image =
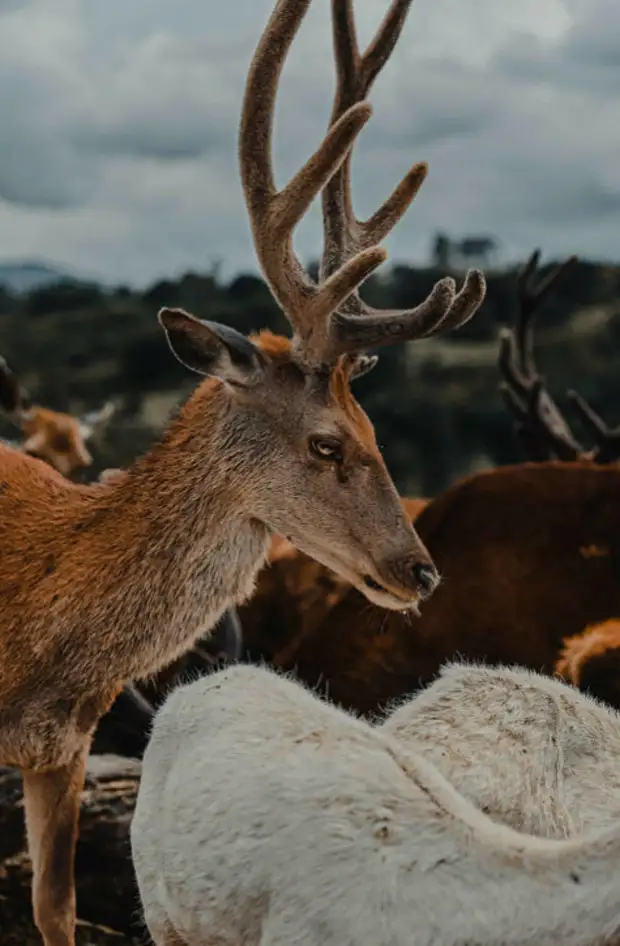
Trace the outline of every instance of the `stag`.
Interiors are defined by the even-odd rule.
[[[376,444],[373,427],[350,391],[350,380],[369,365],[366,350],[454,329],[473,317],[486,295],[483,274],[470,270],[459,293],[452,278],[440,279],[425,301],[407,311],[374,311],[361,300],[357,288],[387,257],[379,244],[410,205],[426,174],[426,166],[416,164],[368,222],[354,220],[348,203],[334,204],[334,195],[347,195],[348,153],[372,113],[365,96],[393,46],[410,3],[394,2],[376,41],[363,56],[349,60],[358,81],[344,92],[342,55],[337,106],[322,144],[286,186],[276,189],[271,158],[273,115],[279,76],[310,0],[279,0],[250,65],[241,114],[239,149],[242,185],[258,260],[268,285],[294,330],[291,339],[264,332],[249,338],[224,325],[200,320],[180,309],[160,309],[159,320],[174,356],[204,378],[152,449],[116,478],[90,486],[70,483],[44,463],[8,448],[0,450],[2,533],[0,540],[0,762],[18,767],[23,773],[28,846],[32,858],[34,918],[46,946],[73,946],[75,921],[74,850],[85,765],[94,727],[127,681],[156,673],[191,648],[229,607],[248,598],[275,531],[347,578],[379,607],[408,612],[435,590],[439,579],[433,561],[408,520]],[[293,249],[292,233],[311,203],[325,186],[323,271],[316,283],[305,273]]]
[[[613,461],[618,457],[619,431],[608,428],[583,398],[572,391],[569,398],[594,436],[594,446],[588,450],[578,441],[536,369],[533,354],[534,317],[568,271],[572,258],[553,270],[545,280],[537,280],[538,250],[528,261],[517,281],[515,327],[502,331],[498,363],[505,403],[515,420],[516,430],[533,461],[467,476],[420,509],[420,500],[403,500],[445,579],[414,624],[404,615],[386,614],[365,601],[349,583],[300,553],[278,547],[274,563],[261,574],[255,598],[240,610],[249,658],[266,660],[280,670],[291,671],[339,704],[372,715],[396,698],[429,684],[446,661],[460,656],[492,664],[516,664],[550,674],[557,673],[620,708],[620,688],[614,683],[620,635],[607,632],[608,652],[602,654],[600,629],[584,649],[583,629],[620,614],[620,471]],[[571,677],[569,662],[558,662],[574,634],[584,668]]]

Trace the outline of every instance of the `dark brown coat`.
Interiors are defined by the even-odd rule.
[[[345,588],[333,575],[300,555],[279,560],[262,572],[255,597],[240,610],[246,643],[254,657],[262,653],[279,668],[292,671],[342,705],[368,714],[433,679],[443,662],[458,655],[491,663],[517,664],[552,674],[565,640],[590,625],[620,614],[620,470],[583,461],[516,465],[477,474],[454,485],[420,512],[415,525],[439,567],[443,581],[433,597],[423,604],[421,618],[386,613],[372,606],[352,588]],[[314,586],[314,598],[307,599],[306,586]],[[299,597],[306,599],[299,614]]]

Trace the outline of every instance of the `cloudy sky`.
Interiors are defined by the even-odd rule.
[[[108,280],[139,285],[222,260],[224,274],[256,268],[238,179],[236,129],[245,73],[253,48],[271,10],[272,0],[0,0],[0,260],[38,259]],[[372,212],[413,161],[428,160],[431,171],[419,196],[387,244],[391,260],[421,262],[426,258],[432,234],[440,228],[455,236],[492,232],[500,239],[504,256],[513,259],[540,244],[547,256],[576,252],[592,257],[620,259],[620,0],[415,0],[400,45],[371,95],[375,113],[360,139],[354,164],[354,195],[360,216]],[[321,138],[331,103],[332,79],[328,0],[314,0],[284,71],[276,123],[276,169],[279,182],[292,174]],[[367,40],[388,6],[387,0],[356,0],[361,40]],[[317,256],[320,234],[316,211],[299,227],[296,245],[303,258]]]

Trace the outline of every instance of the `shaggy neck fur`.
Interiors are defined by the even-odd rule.
[[[0,543],[14,559],[13,567],[21,572],[21,582],[7,586],[9,633],[0,637],[0,683],[10,676],[20,690],[49,683],[73,693],[96,690],[110,681],[143,678],[175,659],[214,624],[224,610],[251,595],[257,571],[265,559],[269,536],[266,526],[252,517],[250,502],[253,485],[262,474],[266,440],[251,432],[244,416],[231,410],[230,394],[222,383],[209,381],[200,386],[170,425],[162,441],[111,484],[78,488],[59,479],[33,490],[26,481],[20,483],[23,495],[14,498],[23,508],[12,522],[24,525],[26,502],[31,517],[42,524],[23,564],[24,546],[17,528]],[[20,608],[20,588],[29,587],[28,606]],[[24,660],[24,639],[32,640],[31,660]],[[257,437],[256,452],[247,449],[249,436]]]

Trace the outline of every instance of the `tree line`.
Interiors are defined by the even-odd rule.
[[[159,281],[142,293],[121,287],[109,291],[96,284],[65,280],[18,295],[0,286],[0,352],[19,375],[33,398],[60,411],[94,407],[108,397],[118,398],[122,408],[97,451],[97,469],[127,464],[156,437],[170,410],[186,396],[195,381],[171,356],[155,315],[160,306],[180,306],[203,318],[224,322],[246,333],[266,328],[287,334],[287,324],[261,278],[246,273],[224,282],[215,269],[206,274],[188,273],[178,280]],[[382,349],[377,368],[356,383],[356,393],[375,424],[378,439],[398,487],[407,495],[439,493],[456,477],[480,467],[524,460],[498,391],[497,342],[499,327],[511,324],[516,308],[516,269],[508,268],[487,273],[488,293],[480,313],[456,335]],[[553,296],[547,300],[537,320],[537,361],[560,405],[567,387],[578,388],[609,423],[620,423],[620,378],[616,369],[616,337],[620,341],[620,267],[580,261],[568,273]],[[406,308],[420,301],[447,269],[438,265],[422,268],[398,265],[364,285],[363,296],[380,308]],[[2,422],[0,433],[11,436],[11,426]]]

